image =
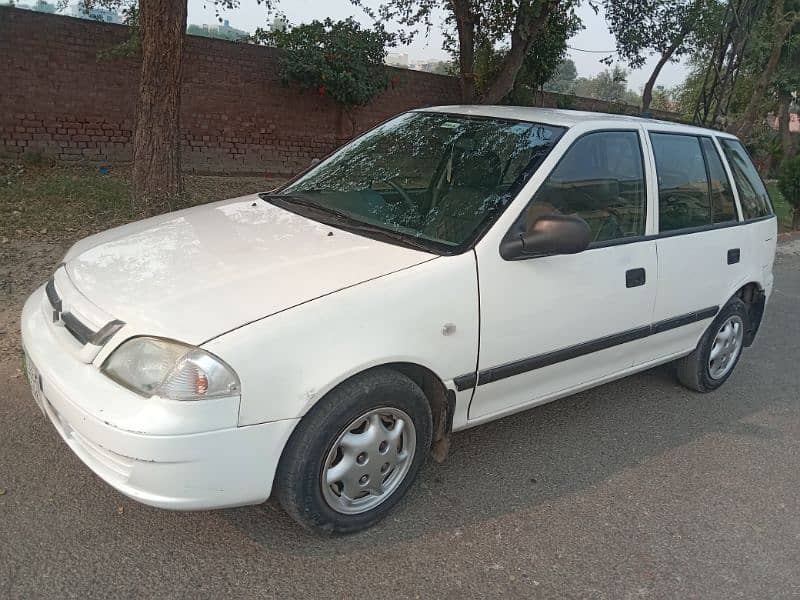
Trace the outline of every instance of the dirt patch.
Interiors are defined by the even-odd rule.
[[[18,165],[0,162],[0,240],[52,239],[59,238],[75,240],[140,218],[132,208],[129,172],[125,169]],[[173,202],[172,210],[272,189],[282,184],[286,179],[257,177],[231,177],[184,175],[184,192]]]
[[[20,240],[12,239],[0,245],[0,355],[13,361],[15,355],[21,356],[20,331],[20,316],[23,305],[28,296],[50,276],[55,266],[61,259],[72,242],[64,240]]]

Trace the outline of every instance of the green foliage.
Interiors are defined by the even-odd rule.
[[[654,110],[658,110],[670,112],[674,112],[677,106],[674,97],[675,90],[659,85],[654,88],[653,93],[653,97],[650,108]]]
[[[793,210],[792,207],[778,188],[777,182],[769,182],[767,185],[768,191],[778,223],[780,231],[792,231]]]
[[[779,189],[786,199],[796,211],[800,210],[800,155],[787,160],[785,160],[781,168],[778,183]]]
[[[567,38],[580,28],[581,23],[575,12],[580,0],[418,0],[383,0],[377,9],[372,9],[365,0],[350,0],[381,23],[391,22],[399,27],[397,33],[399,41],[408,43],[423,31],[428,34],[434,26],[434,19],[440,14],[444,15],[442,26],[444,41],[443,48],[451,54],[464,83],[464,102],[473,102],[471,83],[474,79],[482,101],[499,102],[519,102],[521,98],[527,98],[551,76],[563,57]],[[517,77],[521,83],[515,85]]]
[[[696,40],[706,38],[716,22],[716,10],[717,0],[604,0],[603,4],[609,28],[615,37],[618,52],[631,68],[637,69],[643,66],[649,53],[654,52],[661,56],[672,49],[672,61],[693,50]]]
[[[503,100],[504,103],[516,105],[530,105],[534,103],[534,95],[546,82],[552,78],[564,61],[567,49],[567,39],[583,28],[582,22],[574,11],[574,3],[568,2],[552,13],[547,23],[532,43],[514,82],[514,86]],[[482,35],[477,44],[475,59],[476,87],[479,94],[484,92],[497,77],[503,66],[503,61],[510,48],[506,45],[497,46],[497,41],[487,35]],[[451,43],[449,49],[454,55],[458,50]],[[575,64],[569,61],[576,75]]]
[[[98,51],[97,56],[99,60],[108,60],[118,58],[125,58],[137,56],[141,53],[141,46],[142,42],[141,31],[139,25],[139,10],[136,4],[132,3],[126,6],[122,6],[123,19],[123,23],[130,27],[130,34],[126,40],[107,49]]]
[[[550,78],[544,83],[543,88],[547,91],[564,94],[574,94],[578,73],[574,62],[570,59],[564,59],[559,64]]]
[[[259,28],[252,38],[257,42],[274,45],[281,50],[280,64],[284,81],[296,83],[302,88],[324,96],[329,96],[346,108],[365,105],[391,84],[384,65],[387,46],[394,45],[394,36],[377,24],[373,30],[364,29],[352,18],[336,22],[329,18],[324,21],[317,21],[289,28],[285,31],[266,31]],[[391,80],[393,86],[398,82]]]
[[[521,94],[532,93],[539,89],[556,74],[560,67],[569,69],[567,65],[562,67],[567,51],[567,40],[583,29],[583,23],[574,11],[574,4],[565,3],[552,14],[545,27],[534,41],[517,76],[511,95],[512,99]],[[577,69],[574,74],[577,78]]]
[[[575,85],[575,94],[582,97],[592,98],[620,105],[627,104],[637,106],[641,100],[638,94],[628,89],[627,80],[629,72],[621,66],[617,65],[611,69],[607,69],[592,78],[577,78]]]

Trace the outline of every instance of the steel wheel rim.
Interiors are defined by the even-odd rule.
[[[328,451],[321,473],[320,482],[324,499],[333,510],[345,514],[360,514],[373,509],[389,498],[404,480],[411,467],[416,447],[416,431],[412,420],[404,411],[394,408],[377,408],[364,413],[342,430]]]
[[[743,320],[737,315],[733,315],[722,324],[715,337],[709,354],[708,367],[709,376],[715,380],[722,379],[731,371],[742,348],[744,329]]]

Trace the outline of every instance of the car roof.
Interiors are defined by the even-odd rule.
[[[421,108],[417,112],[430,112],[482,117],[511,119],[567,127],[594,122],[603,122],[607,124],[612,121],[622,124],[638,124],[666,125],[675,130],[690,133],[722,136],[731,138],[736,137],[724,132],[667,121],[626,115],[583,111],[533,107],[478,105],[452,105]]]

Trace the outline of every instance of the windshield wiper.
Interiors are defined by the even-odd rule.
[[[333,217],[332,224],[344,230],[356,233],[373,234],[378,237],[388,238],[405,246],[424,251],[428,253],[435,252],[432,248],[432,244],[426,242],[414,236],[367,223],[359,220],[346,213],[317,203],[296,195],[290,195],[262,193],[258,196],[263,200],[270,202],[274,201],[297,205],[313,209]]]
[[[337,223],[341,228],[351,232],[366,233],[372,233],[379,237],[388,238],[405,246],[424,251],[430,253],[434,252],[430,244],[425,242],[424,239],[414,236],[357,221],[358,220],[350,219],[343,223]]]

